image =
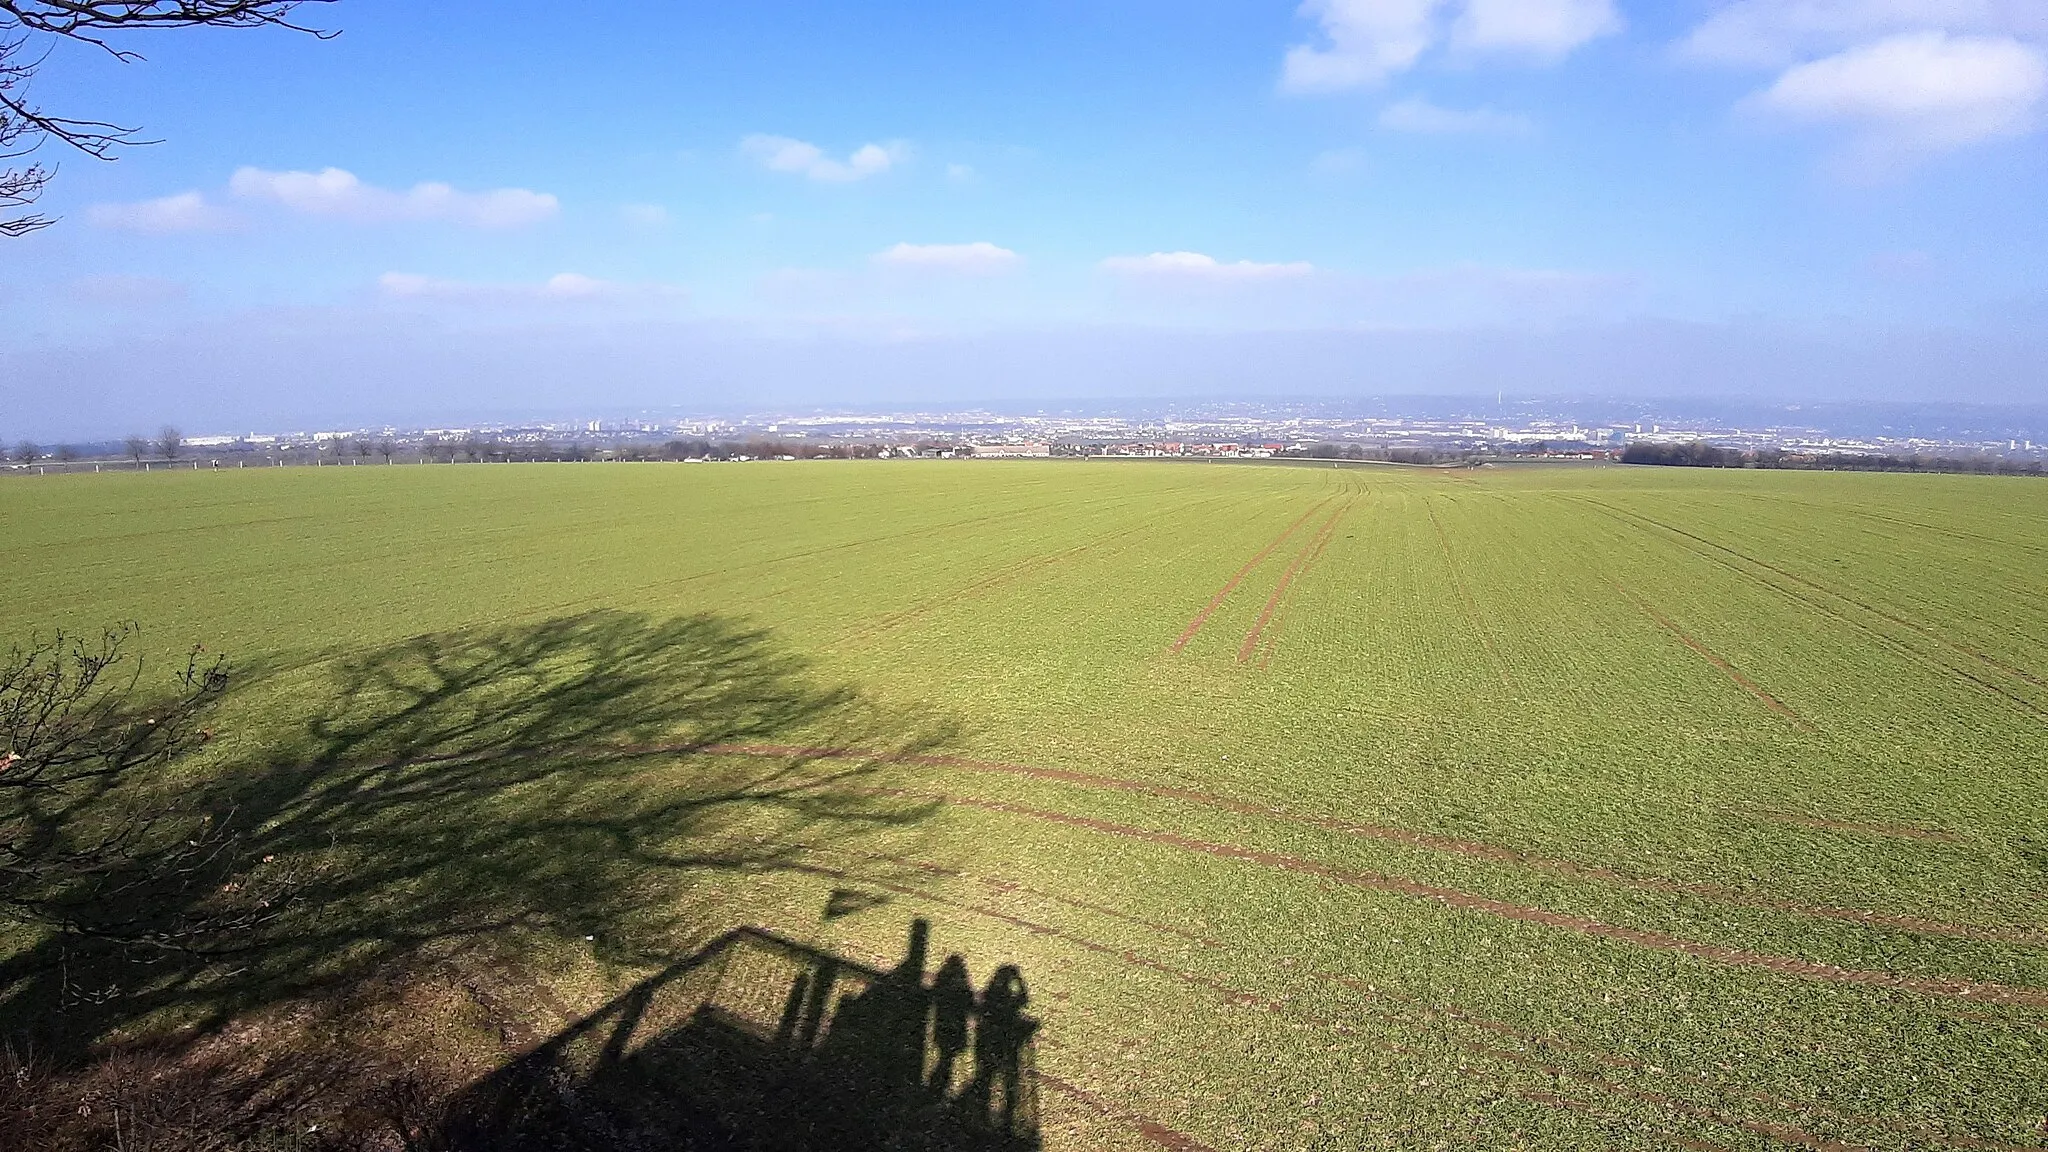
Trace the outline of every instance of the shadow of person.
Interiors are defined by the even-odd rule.
[[[911,923],[903,959],[863,992],[842,1001],[820,1053],[825,1060],[843,1063],[863,1090],[877,1092],[894,1103],[908,1102],[911,1088],[922,1087],[930,1000],[924,981],[930,930],[929,920],[918,918]]]
[[[1025,1056],[1039,1024],[1022,1013],[1030,998],[1020,970],[1012,963],[997,968],[980,998],[975,1038],[976,1073],[965,1095],[975,1120],[1002,1134],[1016,1131],[1021,1124],[1034,1122],[1035,1096],[1027,1093]]]
[[[931,1038],[935,1061],[928,1083],[929,1090],[940,1097],[951,1096],[957,1061],[968,1045],[969,1022],[975,1006],[975,993],[964,958],[956,953],[948,956],[934,977],[930,994],[932,1009]]]

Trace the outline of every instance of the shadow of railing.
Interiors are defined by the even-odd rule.
[[[879,1149],[1003,1152],[1039,1148],[1035,1020],[1023,1012],[1028,997],[1018,969],[1003,965],[978,994],[957,954],[926,975],[927,923],[917,920],[902,962],[886,972],[755,927],[736,929],[636,986],[458,1095],[429,1123],[399,1118],[409,1147],[455,1150],[653,1147],[780,1150]]]

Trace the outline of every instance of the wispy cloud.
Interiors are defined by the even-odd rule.
[[[1436,39],[1436,14],[1443,0],[1306,0],[1299,13],[1318,22],[1322,43],[1296,45],[1288,51],[1283,61],[1282,89],[1294,93],[1329,92],[1377,84],[1413,65]]]
[[[2034,0],[1736,0],[1717,9],[1690,32],[1678,46],[1682,56],[1705,62],[1780,68],[1896,33],[1933,30],[2035,39],[2048,38],[2048,6]]]
[[[2040,125],[2048,94],[2048,5],[2034,0],[1738,0],[1709,15],[1677,46],[1680,56],[1699,62],[1776,70],[1775,81],[1742,101],[1743,112],[1779,121],[1841,125],[1849,131],[1847,146],[1836,159],[1853,175],[1888,175],[1934,154],[2029,131]]]
[[[573,272],[561,272],[539,282],[465,280],[440,278],[404,272],[387,272],[378,279],[378,289],[387,297],[404,299],[565,301],[661,297],[676,298],[686,295],[686,291],[673,285],[631,284],[604,280]]]
[[[159,198],[133,202],[96,204],[87,209],[87,220],[97,227],[151,234],[216,231],[232,227],[237,221],[232,213],[208,202],[201,192],[190,191]]]
[[[955,244],[922,244],[898,243],[874,255],[873,260],[879,266],[910,269],[924,269],[973,274],[990,274],[1009,270],[1022,264],[1022,257],[1012,250],[984,241]]]
[[[1749,110],[1797,121],[1846,123],[1854,133],[1848,158],[1854,164],[1884,168],[1925,155],[2027,131],[2039,123],[2039,110],[2048,94],[2048,62],[2041,50],[2005,37],[1958,36],[1932,31],[1894,35],[1790,68],[1745,104]]]
[[[298,213],[370,223],[400,221],[437,221],[478,228],[501,229],[528,226],[554,217],[560,209],[556,196],[515,187],[470,193],[439,182],[422,182],[402,192],[367,184],[348,171],[330,167],[317,172],[273,171],[244,166],[231,176],[229,190],[243,199],[275,203]]]
[[[1306,276],[1314,272],[1314,266],[1307,262],[1258,262],[1247,260],[1222,262],[1207,254],[1187,251],[1156,252],[1140,256],[1112,256],[1100,262],[1103,270],[1122,275],[1169,278],[1216,282],[1281,279]]]
[[[745,137],[740,144],[742,152],[771,171],[801,175],[815,181],[830,183],[849,183],[882,174],[908,157],[910,147],[901,141],[864,144],[852,151],[844,161],[831,158],[817,145],[790,137],[756,134]]]
[[[1387,0],[1304,0],[1299,14],[1318,22],[1319,41],[1294,46],[1284,55],[1281,90],[1299,94],[1323,93],[1375,86],[1413,67],[1431,50],[1443,45],[1460,54],[1519,57],[1538,62],[1552,62],[1596,38],[1618,32],[1623,24],[1612,0]]]
[[[1554,60],[1595,39],[1621,31],[1623,23],[1612,0],[1468,0],[1449,33],[1452,47],[1470,52],[1525,55],[1542,60]]]
[[[1419,97],[1413,97],[1392,104],[1382,109],[1377,123],[1388,130],[1420,134],[1470,134],[1527,135],[1534,131],[1532,122],[1524,115],[1498,111],[1488,107],[1469,109],[1444,108]]]

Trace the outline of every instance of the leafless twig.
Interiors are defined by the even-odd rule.
[[[294,12],[304,4],[326,4],[334,0],[0,0],[0,160],[21,159],[53,140],[99,160],[113,160],[121,148],[153,143],[135,129],[107,122],[46,113],[30,99],[27,88],[59,38],[97,46],[124,63],[142,59],[137,52],[114,44],[108,36],[127,31],[203,26],[240,28],[277,27],[328,39],[337,33],[296,22]],[[7,214],[34,205],[56,173],[56,167],[34,164],[0,169],[0,237],[17,237],[49,226],[55,219],[37,213]],[[47,38],[40,51],[34,51],[33,37]]]

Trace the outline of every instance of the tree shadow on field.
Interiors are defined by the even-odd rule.
[[[0,1027],[61,1065],[88,1059],[97,1042],[135,1024],[179,1021],[200,1035],[240,1014],[477,950],[515,958],[572,948],[616,964],[659,967],[752,916],[720,902],[735,874],[823,871],[806,862],[810,852],[917,825],[933,807],[877,788],[873,776],[893,759],[943,746],[952,729],[932,716],[885,712],[849,686],[826,684],[764,632],[712,614],[664,620],[607,612],[412,639],[334,665],[331,689],[306,706],[297,737],[206,771],[202,782],[142,781],[96,798],[71,818],[114,823],[143,804],[171,813],[117,862],[50,895],[64,922],[0,966]],[[218,844],[195,869],[191,846]]]

